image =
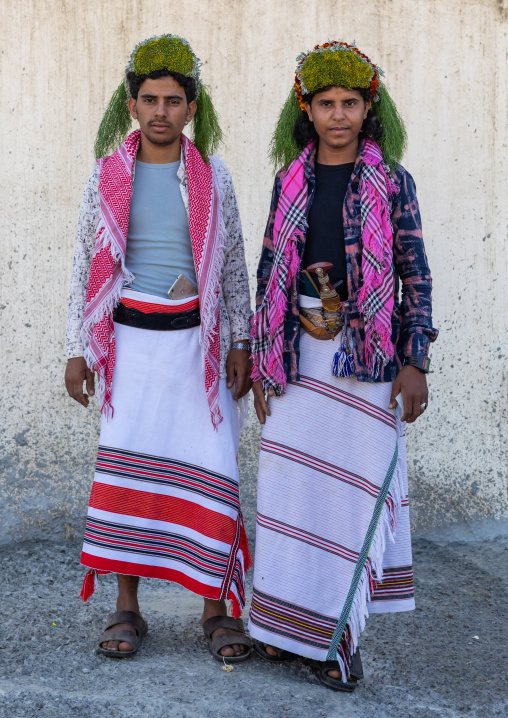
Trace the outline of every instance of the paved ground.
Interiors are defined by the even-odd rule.
[[[311,665],[271,666],[255,658],[227,673],[211,658],[199,627],[200,599],[176,586],[152,580],[142,583],[141,600],[151,630],[137,657],[119,661],[96,656],[93,645],[115,600],[113,577],[100,577],[100,588],[86,605],[78,597],[83,571],[78,564],[80,548],[78,542],[22,544],[0,551],[0,590],[2,598],[2,617],[0,645],[0,717],[11,718],[37,716],[43,718],[95,718],[99,716],[137,718],[363,718],[456,717],[486,718],[508,715],[507,675],[508,543],[502,541],[440,544],[421,539],[414,544],[418,609],[414,613],[371,617],[362,640],[362,652],[366,678],[354,695],[336,693],[321,686],[314,677]]]

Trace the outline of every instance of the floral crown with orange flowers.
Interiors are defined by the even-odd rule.
[[[297,63],[294,86],[300,109],[305,110],[303,95],[309,94],[327,86],[340,86],[351,90],[356,88],[369,89],[371,101],[376,101],[379,87],[379,76],[385,74],[366,55],[360,52],[354,43],[350,45],[344,42],[331,41],[321,45],[316,45],[312,51],[300,54],[297,59]]]
[[[297,158],[304,148],[298,144],[293,135],[295,124],[306,111],[304,97],[325,88],[335,86],[352,90],[364,89],[369,90],[369,99],[372,104],[371,111],[376,116],[383,128],[383,135],[378,143],[382,151],[385,162],[392,167],[400,160],[405,149],[406,135],[403,121],[398,112],[396,107],[380,77],[384,75],[383,71],[352,43],[330,41],[321,45],[316,45],[311,51],[298,55],[294,85],[281,111],[270,145],[270,156],[276,167],[285,166]]]

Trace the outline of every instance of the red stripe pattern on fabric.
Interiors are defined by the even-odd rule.
[[[215,599],[231,599],[234,617],[239,617],[245,604],[245,574],[251,562],[240,506],[238,483],[235,479],[180,460],[139,453],[113,447],[99,446],[96,474],[91,493],[81,563],[92,569],[175,581],[203,596]],[[88,575],[82,596],[85,600],[92,594],[96,582],[95,575]]]
[[[176,460],[152,456],[125,450],[100,446],[98,452],[96,472],[145,483],[147,487],[151,484],[176,487],[214,500],[232,508],[236,513],[240,508],[238,485],[233,479],[197,466]]]
[[[320,549],[337,555],[353,563],[358,560],[358,554],[351,550],[335,542],[330,541],[311,533],[272,518],[263,515],[258,512],[257,517],[257,524],[262,527],[316,547]]]
[[[90,498],[90,506],[96,509],[114,513],[181,525],[196,531],[208,537],[232,545],[236,532],[236,523],[229,517],[206,508],[195,503],[174,497],[94,482]]]
[[[403,567],[385,568],[383,572],[383,580],[379,581],[373,580],[371,601],[395,600],[402,600],[414,598],[414,583],[412,565]]]
[[[175,305],[168,305],[146,302],[139,301],[126,297],[122,297],[121,304],[128,308],[135,309],[145,314],[160,313],[168,314],[175,313],[180,313],[193,310],[199,306],[199,299],[197,298],[183,304]]]
[[[219,600],[220,588],[216,588],[192,579],[184,573],[171,569],[167,569],[156,566],[150,566],[133,562],[105,559],[83,552],[81,556],[81,564],[99,569],[107,567],[110,572],[124,575],[139,576],[161,579],[177,583],[197,594],[207,598]]]
[[[274,634],[286,637],[292,640],[321,648],[327,649],[333,634],[337,619],[314,612],[264,593],[254,588],[250,613],[250,619],[253,624]]]
[[[276,455],[315,470],[319,474],[323,474],[355,487],[367,493],[373,497],[377,496],[378,488],[371,482],[361,476],[345,470],[319,458],[284,445],[262,438],[260,451]]]
[[[308,389],[339,402],[364,413],[374,419],[376,419],[391,427],[396,431],[396,420],[392,413],[377,406],[335,386],[307,376],[302,375],[299,381],[294,383],[293,386]]]

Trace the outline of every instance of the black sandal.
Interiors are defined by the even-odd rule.
[[[320,663],[317,677],[321,683],[334,690],[348,692],[352,692],[356,689],[359,680],[363,680],[364,674],[359,650],[358,648],[350,663],[350,680],[343,682],[342,680],[334,678],[328,675],[328,671],[333,670],[341,671],[339,661],[327,661]]]
[[[275,663],[289,662],[295,660],[298,656],[295,654],[282,649],[280,649],[274,646],[275,650],[277,650],[277,656],[273,656],[268,653],[262,643],[254,639],[253,643],[253,647],[256,653],[264,660],[268,662]]]

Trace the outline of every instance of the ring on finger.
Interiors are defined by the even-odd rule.
[[[427,402],[422,402],[420,405],[420,410],[422,413],[426,410],[427,406]]]

